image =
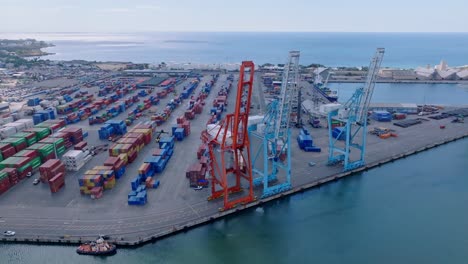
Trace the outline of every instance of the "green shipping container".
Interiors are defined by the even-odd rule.
[[[7,138],[1,141],[3,143],[9,143],[13,146],[17,146],[23,143],[26,143],[26,139],[24,138],[19,138],[9,137],[11,138]]]
[[[32,166],[30,165],[32,164],[28,163],[27,164],[17,169],[19,173],[23,173],[22,172]]]
[[[0,172],[0,180],[2,180],[6,178],[8,178],[8,174],[5,172]]]
[[[35,136],[34,138],[28,139],[26,139],[28,146],[30,146],[38,142],[37,141],[36,137]]]
[[[41,166],[42,162],[41,164],[41,161],[40,157],[37,157],[35,158],[28,163],[32,166],[33,169],[35,169]]]

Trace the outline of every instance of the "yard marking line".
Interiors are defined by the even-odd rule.
[[[193,207],[189,204],[187,202],[187,204],[194,213],[199,217],[200,217],[200,216],[197,211],[195,211]]]

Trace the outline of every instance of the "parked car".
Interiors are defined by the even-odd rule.
[[[36,185],[40,182],[39,179],[35,178],[37,179],[34,179],[33,184]]]
[[[193,188],[195,190],[200,190],[204,188],[202,186],[198,186]]]

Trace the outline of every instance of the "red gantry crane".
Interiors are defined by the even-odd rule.
[[[250,145],[248,135],[248,119],[251,102],[251,97],[253,85],[254,71],[254,63],[251,61],[244,61],[241,65],[234,113],[227,114],[225,118],[217,125],[208,131],[208,130],[201,135],[208,144],[210,159],[209,167],[212,184],[211,183],[212,192],[208,200],[224,197],[224,207],[219,210],[227,210],[232,208],[239,204],[243,204],[251,202],[255,200],[253,189],[253,184],[250,151]],[[241,193],[245,187],[246,193]]]

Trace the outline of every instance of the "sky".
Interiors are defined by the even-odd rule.
[[[317,32],[468,32],[468,20],[466,16],[468,1],[464,0],[389,0],[385,1],[367,0],[337,0],[333,1],[321,0],[223,0],[77,0],[0,0],[0,32],[130,32],[153,31],[268,31]]]

